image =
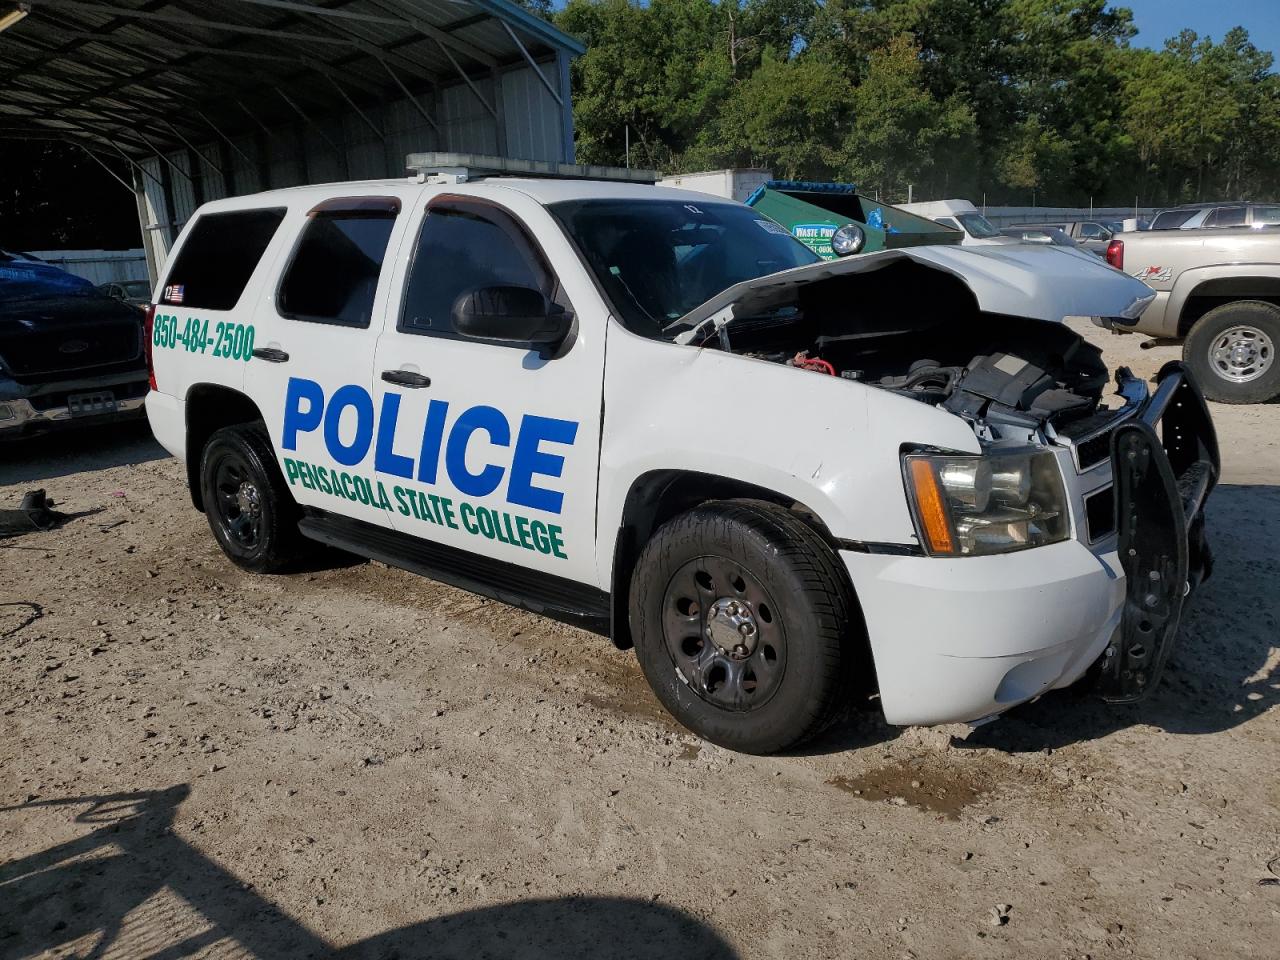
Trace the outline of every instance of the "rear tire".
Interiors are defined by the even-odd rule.
[[[648,682],[666,709],[687,728],[712,743],[744,753],[765,754],[792,748],[819,735],[838,715],[850,692],[854,645],[859,640],[853,593],[832,549],[794,513],[772,504],[750,501],[707,503],[667,522],[652,536],[639,557],[630,594],[631,628],[639,661]]]
[[[242,424],[219,429],[211,436],[202,453],[200,469],[201,492],[211,530],[220,547],[232,562],[243,569],[256,573],[270,573],[282,570],[299,560],[303,553],[304,541],[297,527],[299,511],[278,468],[269,436],[261,424]]]
[[[1222,305],[1209,311],[1194,324],[1184,342],[1183,359],[1195,376],[1204,395],[1209,399],[1224,403],[1241,404],[1265,402],[1280,395],[1280,308],[1267,302],[1246,300]]]

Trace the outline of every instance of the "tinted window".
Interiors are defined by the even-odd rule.
[[[1261,205],[1253,207],[1253,212],[1252,225],[1257,226],[1276,224],[1280,224],[1280,205]]]
[[[663,328],[731,285],[797,266],[819,262],[820,258],[780,226],[748,207],[693,199],[691,203],[674,200],[591,200],[560,203],[548,207],[564,226],[609,299],[617,316],[633,331],[643,336],[671,338],[675,332]]]
[[[322,212],[313,214],[309,219],[279,289],[278,308],[281,315],[295,319],[361,327],[369,326],[379,276],[395,215],[387,212]]]
[[[202,215],[193,226],[170,271],[161,292],[161,302],[211,310],[229,310],[234,308],[257,265],[285,215],[285,209],[263,209]]]
[[[1081,225],[1080,230],[1080,235],[1086,239],[1109,239],[1110,233],[1102,225],[1092,222],[1086,222]]]
[[[1160,212],[1151,223],[1150,230],[1177,229],[1189,220],[1197,211],[1180,209]]]
[[[1241,206],[1218,208],[1211,213],[1205,223],[1206,226],[1221,227],[1244,226],[1246,221],[1246,208]]]
[[[406,288],[400,328],[411,331],[453,336],[452,309],[459,297],[481,288],[492,286],[513,286],[537,289],[550,298],[554,292],[554,282],[514,221],[500,211],[466,204],[430,207],[423,224]]]

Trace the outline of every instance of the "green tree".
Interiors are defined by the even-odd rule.
[[[847,127],[849,92],[838,69],[815,57],[786,58],[768,51],[755,71],[733,89],[715,123],[708,127],[694,148],[681,160],[680,167],[685,170],[716,166],[765,166],[781,177],[829,179],[839,172],[843,158],[841,131]]]
[[[865,78],[851,93],[853,120],[841,143],[844,160],[840,167],[842,174],[867,189],[876,189],[887,199],[905,200],[911,184],[920,196],[946,196],[969,192],[973,187],[977,153],[975,139],[977,128],[971,108],[957,94],[941,101],[925,87],[919,49],[904,35],[869,56]]]

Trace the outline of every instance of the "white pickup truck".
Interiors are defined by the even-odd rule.
[[[1160,677],[1185,597],[1209,569],[1202,508],[1219,468],[1213,429],[1194,383],[1176,363],[1163,371],[1154,392],[1122,370],[1111,381],[1096,349],[1060,322],[1065,315],[1135,318],[1151,295],[1141,283],[1085,258],[1037,247],[913,247],[827,263],[748,207],[687,191],[599,180],[482,176],[423,158],[419,179],[317,185],[207,203],[184,229],[158,286],[148,330],[154,384],[146,405],[157,438],[187,465],[192,496],[230,560],[250,571],[275,572],[326,543],[594,629],[635,652],[655,695],[686,726],[714,743],[749,752],[781,751],[818,734],[853,696],[873,693],[892,724],[979,721],[1096,671],[1104,697],[1137,700]]]
[[[1111,327],[1118,331],[1137,330],[1161,341],[1182,342],[1184,363],[1193,371],[1208,398],[1227,403],[1258,403],[1280,395],[1280,225],[1251,227],[1156,230],[1120,234],[1110,242],[1105,255],[1110,264],[1147,284],[1155,293],[1152,305],[1137,318],[1116,320]]]

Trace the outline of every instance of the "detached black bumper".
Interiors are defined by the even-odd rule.
[[[1169,362],[1157,374],[1157,389],[1138,414],[1114,429],[1111,442],[1119,557],[1126,576],[1126,599],[1120,631],[1101,661],[1097,687],[1104,699],[1113,702],[1139,701],[1158,683],[1174,642],[1186,598],[1212,573],[1212,556],[1205,534],[1204,506],[1220,474],[1220,459],[1214,427],[1200,389],[1181,362]]]

